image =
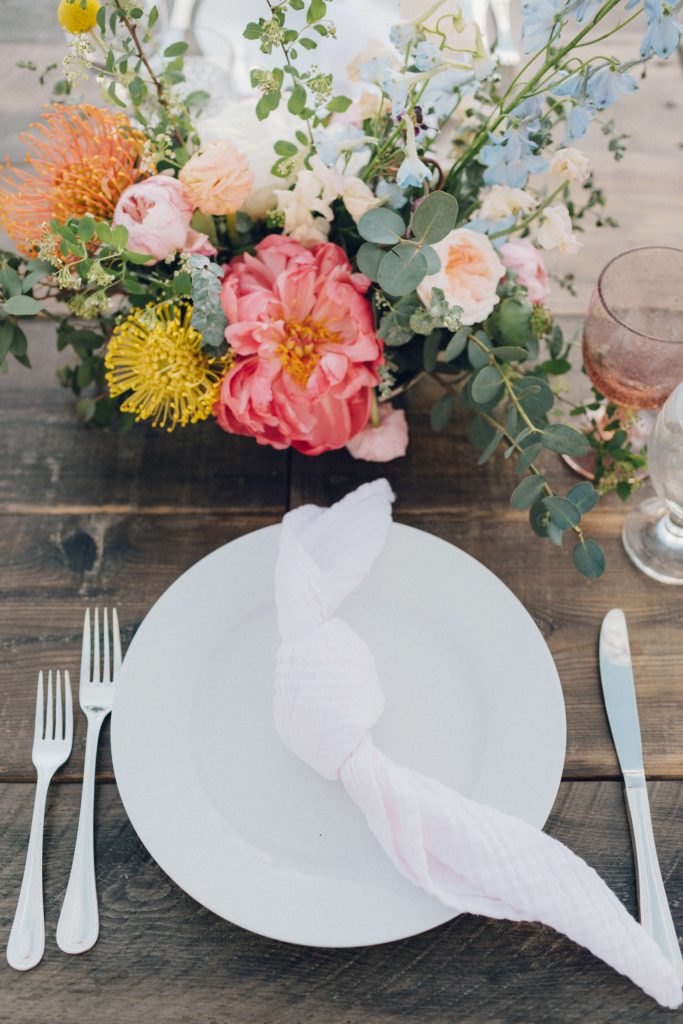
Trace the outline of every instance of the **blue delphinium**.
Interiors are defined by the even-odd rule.
[[[401,116],[407,105],[410,82],[406,76],[390,67],[384,70],[381,80],[381,87],[383,91],[390,100],[392,105],[392,115],[397,118]]]
[[[465,227],[486,235],[494,235],[497,237],[491,238],[492,245],[497,249],[506,243],[508,239],[506,232],[514,226],[516,219],[513,214],[495,221],[478,217],[468,222]]]
[[[484,183],[488,185],[497,184],[523,188],[527,181],[529,174],[539,173],[548,169],[548,162],[542,157],[533,153],[538,146],[528,138],[528,127],[522,126],[518,128],[511,128],[501,137],[490,137],[490,143],[484,146],[479,155],[479,160],[486,168],[483,177]]]
[[[563,0],[523,0],[521,7],[523,19],[522,34],[523,48],[525,53],[531,53],[544,47],[558,32],[560,28],[560,22],[555,20],[563,4]]]
[[[420,105],[424,111],[433,113],[439,123],[451,115],[457,105],[459,97],[475,91],[477,84],[474,72],[457,69],[449,69],[437,73],[429,82],[421,98]]]
[[[406,130],[405,149],[406,154],[396,174],[396,181],[400,188],[415,187],[420,187],[425,180],[430,176],[431,172],[428,166],[421,161],[418,155],[417,150],[414,125],[408,117],[403,118]]]
[[[398,184],[381,179],[378,183],[375,189],[376,196],[380,199],[386,199],[386,205],[391,208],[397,210],[402,208],[407,203],[407,198],[404,194],[402,189]]]
[[[323,163],[329,166],[333,166],[344,152],[358,149],[362,144],[360,140],[366,140],[363,130],[351,125],[345,125],[340,128],[316,128],[314,138],[317,153]]]
[[[432,43],[426,40],[419,43],[415,48],[413,52],[413,61],[418,70],[422,72],[437,69],[443,62],[443,56],[441,50]]]
[[[605,65],[588,74],[585,87],[586,99],[591,106],[599,110],[607,109],[614,104],[620,95],[631,93],[638,90],[638,85],[636,81],[631,75],[617,67],[609,65]]]
[[[677,49],[681,32],[681,27],[676,21],[671,10],[659,0],[644,0],[644,9],[647,21],[647,29],[641,44],[641,57],[647,58],[654,54],[662,58],[667,58]]]

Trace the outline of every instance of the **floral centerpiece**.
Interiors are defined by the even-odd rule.
[[[610,430],[582,433],[556,415],[561,376],[569,370],[570,347],[551,314],[544,251],[578,252],[588,218],[608,222],[586,158],[574,144],[621,95],[636,90],[635,67],[676,49],[680,28],[664,0],[522,0],[524,61],[515,75],[502,75],[476,24],[466,21],[456,0],[401,0],[400,17],[385,42],[372,42],[348,67],[352,90],[337,91],[332,75],[311,62],[312,51],[335,43],[326,0],[265,0],[263,13],[243,33],[269,60],[251,73],[254,96],[227,101],[223,115],[204,116],[207,94],[189,89],[184,76],[185,42],[173,42],[160,53],[155,43],[156,8],[145,11],[133,0],[61,0],[57,16],[71,38],[55,100],[26,135],[26,164],[0,171],[0,221],[20,252],[0,254],[0,363],[11,356],[28,366],[24,327],[36,315],[55,319],[59,349],[70,346],[78,359],[60,370],[60,380],[76,394],[79,417],[101,427],[142,421],[170,431],[212,417],[225,432],[251,436],[260,444],[316,455],[345,445],[355,457],[383,462],[405,454],[409,429],[397,397],[427,374],[442,391],[431,412],[434,430],[442,430],[456,410],[469,418],[469,435],[484,461],[501,448],[520,476],[510,503],[528,510],[534,532],[558,545],[572,535],[574,564],[588,577],[602,574],[605,559],[597,543],[585,537],[580,519],[598,501],[598,491],[587,481],[556,495],[537,462],[544,450],[576,456],[595,448],[598,484],[627,494],[638,461],[614,409]],[[637,17],[644,23],[641,50],[631,61],[585,56],[588,43],[604,42]],[[92,72],[103,88],[105,107],[72,101],[80,81]],[[601,127],[616,158],[622,155],[621,137],[604,121]],[[598,407],[596,394],[573,415]]]

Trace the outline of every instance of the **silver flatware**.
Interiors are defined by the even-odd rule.
[[[655,845],[643,762],[641,738],[626,619],[622,609],[611,609],[604,618],[600,634],[600,671],[605,706],[625,785],[626,801],[631,828],[637,876],[638,899],[641,922],[677,970],[683,982],[683,961],[660,870]]]
[[[107,608],[103,612],[102,635],[102,662],[101,659],[99,612],[95,610],[91,640],[90,613],[88,608],[84,622],[79,695],[80,706],[88,720],[79,823],[71,871],[58,924],[56,936],[59,948],[70,954],[85,952],[96,943],[99,933],[99,915],[97,899],[93,838],[95,775],[98,743],[101,727],[113,704],[116,680],[121,664],[121,645],[117,609],[112,610],[111,644]]]
[[[61,672],[57,671],[53,690],[53,672],[49,671],[46,703],[44,699],[44,675],[40,671],[38,679],[32,759],[37,771],[37,780],[30,836],[23,879],[16,911],[6,950],[7,962],[16,970],[25,971],[35,966],[42,959],[45,943],[42,866],[43,836],[47,792],[54,772],[68,759],[72,748],[73,718],[71,687],[68,671],[64,673],[64,698],[62,692]]]

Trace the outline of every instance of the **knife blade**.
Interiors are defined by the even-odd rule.
[[[661,874],[655,846],[643,761],[641,736],[626,617],[622,609],[613,609],[606,614],[601,627],[599,651],[601,681],[606,712],[624,781],[637,876],[638,900],[641,923],[676,969],[679,977],[683,982],[683,961]]]

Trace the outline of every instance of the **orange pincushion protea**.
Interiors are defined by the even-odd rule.
[[[41,121],[30,126],[35,131],[23,133],[22,139],[27,145],[26,168],[18,168],[9,164],[0,171],[0,222],[21,251],[32,256],[45,224],[53,218],[60,222],[89,213],[98,219],[110,219],[122,190],[142,177],[139,166],[144,140],[143,134],[133,128],[125,114],[85,105],[67,106],[55,104],[46,108]]]

